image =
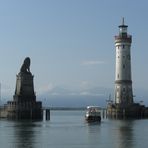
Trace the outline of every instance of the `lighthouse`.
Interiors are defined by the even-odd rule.
[[[119,33],[116,37],[115,35],[115,45],[116,57],[115,74],[115,104],[119,104],[125,106],[133,103],[133,98],[132,83],[131,66],[131,50],[132,36],[127,33],[127,30],[128,26],[124,24],[124,18],[122,19],[122,23],[123,24],[119,25]]]
[[[131,66],[131,50],[132,36],[128,34],[127,30],[128,26],[124,24],[124,19],[123,17],[121,25],[119,25],[119,31],[118,35],[115,36],[115,48],[116,54],[115,73],[115,94],[114,96],[115,100],[113,101],[109,99],[108,101],[107,99],[107,117],[112,118],[120,119],[131,118],[148,118],[148,107],[144,107],[146,106],[140,104],[133,101],[132,81]]]

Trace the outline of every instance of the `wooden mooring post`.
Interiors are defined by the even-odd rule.
[[[50,109],[44,109],[45,111],[45,120],[50,120]]]
[[[105,108],[100,109],[103,110],[101,112],[101,116],[103,119],[107,118],[107,109]]]

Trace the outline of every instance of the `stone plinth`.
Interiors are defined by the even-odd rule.
[[[17,77],[16,84],[16,86],[14,98],[15,101],[35,101],[36,99],[36,97],[34,91],[33,77],[31,73],[24,73],[20,72],[16,77]]]
[[[39,101],[37,102],[33,101],[35,102],[27,101],[29,102],[24,101],[26,102],[20,101],[22,102],[14,101],[8,101],[7,104],[7,113],[8,111],[7,117],[11,119],[42,119],[42,103]]]

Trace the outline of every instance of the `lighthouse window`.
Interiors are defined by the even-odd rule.
[[[119,74],[117,76],[119,79]]]
[[[123,68],[125,68],[125,64],[123,64]]]
[[[125,47],[125,45],[123,45],[123,50]]]

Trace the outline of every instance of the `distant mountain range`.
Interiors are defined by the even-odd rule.
[[[73,91],[63,88],[59,87],[55,87],[52,91],[47,91],[38,95],[38,98],[42,98],[44,107],[45,106],[58,107],[85,107],[89,105],[95,105],[105,107],[107,103],[106,101],[109,99],[109,95],[111,95],[111,99],[115,98],[114,97],[114,90],[110,88],[98,87],[88,89],[84,89],[80,91]],[[148,92],[145,90],[141,89],[138,89],[134,90],[134,101],[139,103],[141,100],[147,107],[148,105]]]
[[[98,87],[91,89],[87,89],[79,91],[73,91],[63,88],[59,87],[55,87],[52,91],[47,91],[43,93],[38,94],[38,98],[42,98],[44,107],[45,106],[58,107],[85,107],[89,105],[93,105],[104,106],[106,105],[106,100],[107,100],[109,95],[111,91],[111,89],[107,89],[99,87]]]
[[[43,102],[43,106],[50,107],[85,107],[89,105],[95,105],[103,107],[105,107],[107,102],[105,101],[109,99],[109,95],[111,94],[111,98],[113,98],[114,90],[110,88],[97,87],[93,88],[78,90],[71,90],[60,87],[56,87],[51,90],[48,90],[40,92],[37,93],[37,100],[41,100]],[[137,95],[134,97],[134,101],[137,102],[143,101],[143,104],[147,106],[148,106],[148,92],[145,90],[139,89],[135,89],[134,91],[134,95]],[[5,93],[3,97],[2,95],[1,103],[5,103],[7,100],[11,100],[13,99],[13,95],[12,98],[10,95],[6,94]]]

